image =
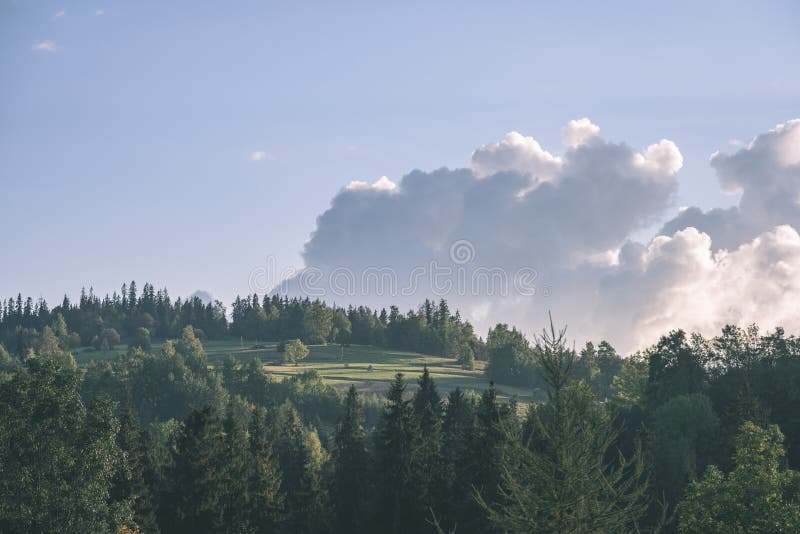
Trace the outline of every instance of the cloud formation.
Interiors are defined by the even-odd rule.
[[[307,268],[320,272],[318,284],[330,283],[329,274],[343,268],[355,273],[391,267],[401,282],[431,263],[474,278],[475,272],[516,273],[529,268],[538,291],[493,293],[480,284],[477,291],[451,291],[444,295],[482,330],[498,321],[508,321],[528,330],[539,329],[549,309],[559,321],[569,322],[573,335],[581,339],[607,339],[624,351],[642,348],[673,327],[713,334],[725,324],[757,322],[765,327],[800,328],[796,305],[800,292],[800,172],[800,120],[789,121],[761,135],[733,155],[713,154],[710,160],[724,190],[743,192],[739,207],[704,212],[694,207],[684,209],[648,243],[631,242],[630,235],[658,221],[672,204],[683,159],[676,143],[663,139],[641,149],[602,139],[599,128],[587,119],[570,121],[562,132],[564,145],[560,153],[548,151],[534,138],[513,131],[496,142],[483,145],[473,152],[469,168],[411,172],[395,184],[384,176],[372,184],[352,181],[333,198],[330,208],[317,218],[317,226],[302,252]],[[353,301],[382,305],[397,302],[410,306],[431,295],[432,285],[420,284],[413,292],[390,296],[360,293]],[[453,255],[454,242],[469,248],[464,255]]]
[[[250,154],[250,161],[260,161],[271,160],[275,159],[273,155],[265,151],[255,151]]]
[[[722,191],[729,193],[741,192],[741,199],[737,207],[726,209],[713,209],[705,212],[695,207],[689,208],[664,225],[660,233],[668,235],[687,227],[694,227],[710,236],[715,250],[724,249],[730,250],[750,241],[760,234],[779,225],[787,224],[800,229],[800,119],[795,119],[778,125],[768,132],[757,136],[748,144],[732,155],[715,152],[709,160],[717,175]]]
[[[34,51],[48,52],[52,52],[56,51],[56,42],[49,40],[45,40],[33,44],[31,48]]]

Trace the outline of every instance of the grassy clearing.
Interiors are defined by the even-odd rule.
[[[392,350],[371,346],[354,345],[342,348],[336,345],[311,345],[308,357],[298,365],[282,365],[276,342],[232,341],[204,341],[204,348],[212,365],[218,365],[226,355],[231,354],[245,363],[257,356],[264,364],[266,371],[277,376],[287,377],[313,369],[318,371],[326,383],[343,390],[353,383],[360,392],[384,393],[397,372],[402,372],[413,388],[416,384],[416,379],[427,365],[441,392],[446,393],[458,387],[465,390],[483,391],[490,385],[483,373],[484,362],[476,362],[476,370],[470,371],[464,370],[452,359],[409,352]],[[124,344],[111,351],[96,351],[81,349],[72,353],[79,365],[84,366],[92,361],[112,359],[128,350]],[[497,385],[498,397],[507,399],[516,396],[520,402],[530,402],[534,397],[534,392],[513,386]],[[160,350],[162,343],[153,343],[154,352]]]

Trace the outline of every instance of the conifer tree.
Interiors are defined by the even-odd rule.
[[[470,442],[471,454],[469,464],[470,480],[473,493],[472,498],[465,505],[465,511],[462,517],[463,528],[470,532],[482,532],[489,531],[491,526],[486,517],[486,513],[480,503],[496,503],[500,498],[500,485],[503,472],[507,443],[511,437],[504,427],[509,415],[508,411],[498,403],[495,384],[491,381],[488,389],[484,391],[476,408],[477,427]]]
[[[250,515],[250,526],[257,532],[273,532],[282,519],[283,515],[284,496],[280,493],[281,481],[281,474],[273,455],[272,445],[268,439],[267,418],[267,411],[262,407],[257,407],[252,415],[249,429],[250,465],[248,488],[250,499],[249,511]]]
[[[220,462],[222,443],[222,427],[218,411],[215,407],[209,406],[200,411],[192,409],[186,420],[184,429],[179,439],[173,476],[174,486],[172,493],[167,497],[168,507],[165,516],[169,522],[167,530],[174,532],[214,532],[221,523],[223,515],[224,494],[222,484],[224,474]]]
[[[426,365],[418,381],[419,387],[413,398],[413,409],[419,436],[415,458],[415,485],[417,489],[418,497],[425,509],[438,510],[444,497],[444,490],[442,448],[442,402],[434,381]]]
[[[442,524],[451,526],[460,532],[468,532],[463,519],[468,516],[468,510],[476,508],[472,495],[472,452],[470,446],[477,427],[474,403],[459,387],[449,393],[443,424],[443,478],[446,482],[446,498],[443,508],[439,514]]]
[[[365,513],[364,507],[367,496],[367,467],[366,432],[364,428],[364,409],[355,387],[351,385],[345,400],[344,413],[336,427],[334,452],[335,468],[334,490],[337,515],[336,531],[345,533],[362,531],[364,527]]]
[[[322,486],[322,468],[326,458],[316,430],[304,427],[298,412],[288,400],[279,410],[277,424],[277,451],[282,473],[282,492],[286,495],[287,527],[291,532],[314,532],[316,527],[327,520],[327,502]]]
[[[401,372],[397,373],[387,394],[387,400],[376,437],[376,481],[378,485],[377,492],[376,515],[379,531],[397,533],[419,531],[422,527],[427,514],[420,502],[415,484],[415,475],[419,438],[419,432],[410,400],[404,398],[406,383]]]
[[[113,479],[110,493],[112,501],[129,506],[133,512],[134,525],[142,532],[158,532],[153,495],[145,479],[145,474],[148,470],[144,436],[140,429],[139,422],[129,397],[122,408],[119,420],[119,430],[116,437],[117,444],[122,456]]]
[[[513,450],[503,471],[501,490],[502,501],[492,505],[481,499],[492,523],[504,532],[620,532],[634,529],[646,506],[645,499],[646,484],[641,482],[641,455],[637,454],[631,461],[620,456],[609,466],[608,451],[616,436],[603,407],[597,401],[590,388],[583,382],[569,383],[574,361],[574,351],[565,347],[565,330],[556,332],[551,322],[550,330],[537,339],[536,355],[547,387],[548,401],[543,407],[533,407],[529,415],[532,433],[527,441],[511,440]]]
[[[249,526],[248,512],[251,504],[250,486],[246,483],[251,462],[247,432],[248,420],[250,410],[239,397],[232,397],[228,403],[223,424],[223,432],[220,457],[221,471],[221,477],[219,481],[219,490],[222,495],[221,500],[222,514],[218,528],[231,532],[242,532],[248,530]]]

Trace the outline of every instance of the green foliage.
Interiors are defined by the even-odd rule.
[[[327,452],[322,447],[317,431],[304,425],[297,411],[291,403],[287,401],[278,410],[275,426],[276,442],[276,450],[282,474],[282,491],[286,497],[287,516],[285,522],[290,532],[315,532],[319,530],[320,525],[329,521],[329,514],[327,498],[322,485],[322,469],[328,458]]]
[[[92,346],[97,350],[108,350],[113,348],[120,343],[120,337],[117,331],[113,328],[104,328],[99,335],[95,336],[92,341]]]
[[[121,457],[114,475],[110,496],[112,501],[128,508],[133,512],[131,524],[127,526],[136,527],[143,532],[159,532],[156,520],[154,499],[150,488],[145,479],[145,473],[150,471],[147,461],[147,444],[144,433],[140,429],[138,419],[130,403],[126,402],[120,415],[118,432],[116,438],[117,445],[121,453]]]
[[[310,344],[318,344],[326,342],[329,338],[332,328],[333,310],[319,301],[313,301],[305,312],[303,319],[303,323],[304,339]]]
[[[494,505],[477,495],[494,525],[504,532],[619,532],[633,529],[645,510],[645,484],[641,481],[642,472],[641,455],[628,460],[620,456],[610,465],[606,458],[616,435],[603,408],[598,404],[590,388],[583,382],[568,384],[575,358],[574,352],[564,347],[564,330],[556,333],[551,323],[551,330],[538,339],[536,354],[548,391],[548,404],[530,409],[527,440],[509,439],[512,446],[509,459],[504,466],[500,491],[502,499]]]
[[[107,400],[97,399],[86,408],[79,395],[80,375],[70,367],[64,368],[56,360],[32,358],[15,372],[12,379],[0,385],[0,530],[7,532],[97,532],[112,530],[131,521],[131,510],[122,503],[115,507],[110,494],[113,476],[121,460],[121,454],[115,439],[119,423],[113,416],[113,406]]]
[[[657,496],[664,496],[670,505],[676,504],[686,484],[701,475],[712,460],[713,451],[718,449],[716,441],[719,431],[719,420],[713,412],[709,398],[701,394],[690,394],[673,397],[653,413],[652,429],[654,440],[654,469],[656,477],[655,492]]]
[[[647,390],[648,371],[647,362],[643,354],[638,352],[622,361],[619,373],[613,377],[611,387],[613,393],[611,399],[613,403],[618,407],[628,407],[641,405],[644,401]]]
[[[395,532],[636,531],[785,532],[797,530],[800,453],[800,340],[779,330],[762,335],[756,327],[727,326],[713,340],[673,331],[645,352],[622,359],[607,342],[589,343],[576,355],[553,328],[532,347],[519,330],[498,324],[484,344],[445,302],[428,302],[404,314],[397,309],[336,308],[319,301],[276,297],[236,299],[230,326],[219,303],[207,307],[192,300],[171,302],[166,293],[130,284],[118,295],[101,300],[88,291],[75,305],[66,300],[51,312],[44,301],[18,298],[0,305],[0,532],[54,531],[101,532]],[[284,339],[341,345],[314,347],[315,365],[297,374],[250,356],[269,357],[267,343],[248,343],[248,361],[222,357],[225,343],[203,346],[204,335],[216,340],[228,334],[256,339]],[[487,375],[500,381],[548,390],[548,399],[519,418],[517,400],[501,401],[493,384],[481,394],[454,389],[443,403],[436,386],[452,389],[456,382],[478,388],[483,380],[462,369],[488,357]],[[69,352],[80,338],[95,341],[101,349],[129,342],[126,354],[92,353],[97,361],[78,371]],[[384,400],[376,390],[390,373],[419,369],[426,362],[415,391],[410,393],[398,374]],[[345,396],[334,387],[353,377],[360,380]],[[450,358],[423,357],[393,349],[421,351]],[[651,508],[645,515],[645,480],[648,476]],[[151,336],[164,341],[159,352],[148,347]],[[357,375],[358,361],[369,365],[370,374]]]
[[[734,469],[727,475],[714,466],[709,467],[704,478],[689,485],[685,498],[680,504],[678,510],[680,532],[702,532],[712,534],[738,532],[778,533],[800,531],[800,472],[780,468],[784,454],[782,433],[775,424],[764,429],[748,421],[741,426],[736,442]]]
[[[469,525],[463,524],[472,515],[479,515],[476,504],[472,498],[472,488],[475,462],[473,444],[477,431],[475,399],[457,388],[448,395],[442,427],[443,483],[445,497],[437,513],[441,516],[443,524],[451,525],[460,524],[462,529],[466,527],[469,532]]]
[[[164,505],[166,509],[165,517],[169,518],[167,531],[186,532],[213,532],[221,527],[225,511],[225,465],[220,462],[224,440],[221,418],[216,407],[208,406],[201,410],[191,410],[179,438],[175,464],[171,475],[174,485],[169,495],[165,497]]]
[[[352,336],[352,324],[345,311],[338,307],[333,313],[331,334],[330,335],[330,339],[343,346],[349,344]]]
[[[368,492],[367,477],[368,455],[366,447],[366,432],[364,426],[364,408],[354,385],[351,385],[345,398],[344,413],[337,425],[335,435],[335,445],[333,453],[335,469],[333,492],[336,512],[336,531],[344,533],[363,531],[367,517],[366,502],[369,496]]]
[[[422,503],[415,485],[417,470],[417,455],[419,451],[420,435],[411,401],[405,398],[406,384],[402,374],[398,373],[388,393],[385,407],[376,436],[375,451],[376,486],[376,517],[379,531],[396,533],[417,531],[421,529],[427,512]]]
[[[248,494],[250,501],[244,504],[250,515],[249,520],[250,526],[257,532],[268,532],[273,531],[283,518],[284,510],[284,496],[280,493],[281,483],[281,474],[273,455],[272,444],[268,435],[267,412],[262,406],[254,410],[249,429],[249,444],[250,458],[248,464],[249,471],[248,480]]]
[[[181,337],[175,344],[175,349],[184,359],[188,367],[195,373],[202,375],[207,374],[207,361],[205,352],[201,342],[197,337],[194,329],[191,325],[187,325],[181,332]]]
[[[647,400],[652,410],[674,396],[695,393],[701,393],[706,381],[704,366],[706,362],[702,351],[698,344],[702,344],[702,340],[696,337],[691,341],[695,343],[690,344],[685,333],[681,329],[661,338],[659,342],[648,351],[648,371]]]
[[[133,338],[130,344],[129,343],[129,348],[137,348],[143,351],[148,352],[152,349],[151,348],[150,331],[144,327],[140,327],[135,330]]]
[[[284,352],[284,358],[288,361],[296,364],[308,356],[309,350],[307,346],[297,338],[286,343],[286,346]]]

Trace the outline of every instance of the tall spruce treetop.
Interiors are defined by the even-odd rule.
[[[152,493],[145,480],[145,473],[147,469],[146,443],[130,398],[127,399],[122,408],[119,420],[119,430],[116,437],[116,441],[122,455],[112,482],[111,495],[112,500],[132,509],[134,526],[138,527],[142,532],[158,532]]]
[[[645,509],[645,484],[641,482],[641,455],[637,453],[630,461],[621,456],[610,466],[606,458],[617,434],[612,428],[605,410],[585,382],[569,383],[575,355],[565,344],[566,330],[556,331],[551,321],[550,329],[537,339],[536,355],[548,388],[548,404],[532,408],[530,416],[533,432],[530,440],[510,439],[512,446],[503,473],[501,489],[503,501],[494,505],[483,502],[491,520],[499,530],[510,532],[620,532],[633,530]]]
[[[442,409],[442,401],[426,364],[424,367],[423,373],[418,380],[419,388],[414,397],[413,405],[415,413],[420,420],[427,409],[429,410],[437,417],[441,416]]]
[[[250,525],[256,532],[272,532],[283,517],[284,498],[280,492],[281,482],[281,473],[273,456],[272,445],[268,438],[267,417],[267,410],[262,407],[257,407],[252,415],[249,428],[250,467],[248,484]]]
[[[357,532],[363,530],[365,519],[365,503],[367,496],[367,488],[366,484],[368,456],[366,448],[366,432],[364,428],[364,410],[355,386],[351,385],[345,399],[343,416],[339,420],[336,430],[334,455],[335,465],[334,491],[337,515],[336,520],[336,528],[338,532]]]
[[[424,527],[427,512],[420,501],[416,478],[418,444],[420,436],[410,401],[404,398],[406,383],[401,372],[397,373],[387,394],[387,401],[381,417],[380,427],[376,437],[376,459],[375,466],[378,479],[376,516],[381,531],[396,533],[417,531]]]

